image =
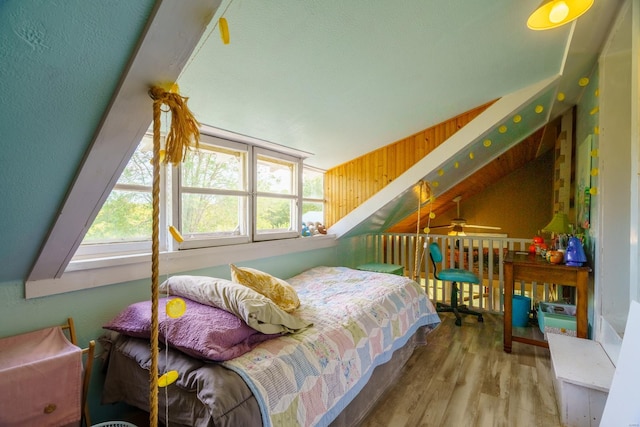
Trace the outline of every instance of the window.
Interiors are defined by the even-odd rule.
[[[264,240],[278,238],[299,237],[299,207],[301,203],[300,184],[301,180],[298,175],[300,168],[301,162],[293,157],[260,148],[255,148],[254,167],[255,172],[254,181],[254,203],[255,209],[254,240]]]
[[[304,178],[301,158],[269,149],[201,134],[200,150],[188,151],[184,162],[174,167],[168,165],[161,168],[161,195],[160,242],[161,250],[177,250],[245,243],[258,241],[299,237],[303,213],[314,216],[309,221],[322,222],[323,203],[321,171],[304,169]],[[149,252],[151,243],[152,201],[152,135],[146,135],[141,142],[85,237],[75,258],[91,257],[111,253]],[[174,242],[166,231],[169,225],[176,226],[185,240],[181,243]]]
[[[316,168],[305,167],[303,173],[303,193],[302,216],[302,222],[308,226],[317,226],[319,223],[324,225],[324,173]]]
[[[152,223],[152,171],[153,143],[151,135],[145,135],[120,177],[84,238],[83,242],[76,254],[76,258],[94,257],[98,254],[121,253],[132,253],[146,251],[150,251],[151,245]],[[161,203],[161,216],[164,217],[164,203]]]
[[[180,246],[181,249],[219,245],[245,243],[250,241],[249,226],[249,200],[250,194],[248,160],[251,146],[202,135],[199,151],[189,151],[184,162],[174,169],[174,199],[179,202],[173,204],[173,222],[181,232],[185,240]]]

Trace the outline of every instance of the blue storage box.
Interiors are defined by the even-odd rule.
[[[538,321],[539,327],[546,340],[548,333],[553,333],[575,337],[577,328],[576,317],[576,306],[568,304],[540,302],[538,308]]]

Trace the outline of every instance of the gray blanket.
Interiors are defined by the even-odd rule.
[[[235,373],[215,363],[208,363],[188,356],[178,351],[170,349],[167,353],[161,347],[158,372],[165,372],[165,366],[182,373],[178,381],[159,391],[159,420],[168,427],[181,426],[215,427],[222,426],[260,426],[262,423],[258,404],[244,381]],[[149,412],[149,369],[151,364],[148,340],[127,337],[120,334],[111,348],[102,399],[103,403],[125,402]],[[164,419],[167,402],[169,403],[169,423]]]

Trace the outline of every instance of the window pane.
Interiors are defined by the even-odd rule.
[[[323,199],[323,183],[324,173],[308,169],[305,168],[303,171],[303,198]]]
[[[258,232],[281,231],[287,231],[292,230],[292,218],[294,218],[295,208],[295,200],[287,199],[264,197],[258,197],[256,210],[257,226],[256,228]]]
[[[316,223],[324,224],[323,203],[317,202],[303,202],[303,207],[302,222],[308,225],[312,224],[316,226]]]
[[[228,236],[231,235],[247,235],[246,222],[242,213],[243,211],[242,206],[247,197],[203,194],[196,194],[184,193],[182,196],[182,233],[185,238],[195,234],[216,234]]]
[[[257,191],[262,192],[280,194],[294,194],[295,176],[295,164],[284,160],[276,159],[258,155],[257,160]]]
[[[246,163],[246,153],[244,152],[219,148],[202,148],[198,151],[192,151],[188,152],[185,162],[181,165],[182,181],[182,186],[186,187],[218,189],[227,190],[245,190],[244,167]]]
[[[151,136],[146,135],[143,139],[126,166],[118,180],[118,184],[127,184],[148,186],[151,187],[153,178],[153,166],[151,162],[153,155],[153,144]]]
[[[85,237],[82,244],[111,242],[132,241],[150,240],[152,227],[152,197],[150,192],[122,191],[115,189],[111,193]]]

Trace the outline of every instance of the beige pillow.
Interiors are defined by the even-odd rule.
[[[231,277],[234,282],[244,285],[263,295],[271,300],[286,312],[292,312],[301,304],[294,288],[284,280],[277,278],[266,273],[252,268],[240,267],[230,264],[231,272]]]
[[[219,308],[234,314],[243,320],[252,328],[262,333],[269,334],[296,332],[310,326],[311,323],[283,311],[273,301],[245,286],[228,280],[203,276],[177,275],[169,278],[160,285],[160,291],[192,300],[204,304]]]

